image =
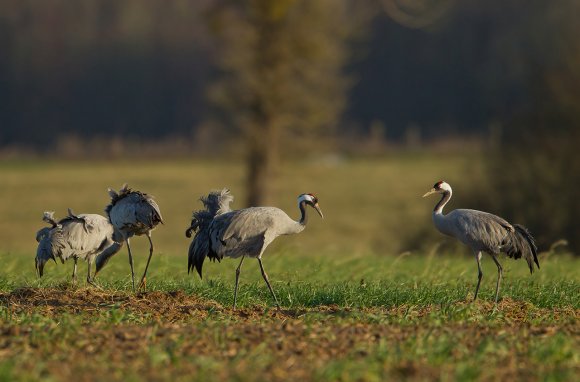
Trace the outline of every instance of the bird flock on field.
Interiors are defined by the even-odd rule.
[[[87,283],[99,288],[94,279],[107,263],[126,243],[128,253],[133,291],[146,289],[146,276],[154,250],[151,233],[163,220],[159,206],[151,195],[130,188],[126,184],[117,192],[109,188],[110,203],[105,209],[106,217],[98,214],[76,214],[69,208],[67,216],[57,220],[53,212],[44,212],[42,220],[50,226],[39,230],[35,236],[38,243],[35,265],[39,277],[43,276],[46,262],[59,258],[63,264],[68,258],[74,261],[72,280],[76,283],[77,263],[80,258],[87,262]],[[274,207],[252,207],[236,210],[229,208],[234,199],[228,188],[210,192],[199,199],[204,207],[193,213],[190,225],[185,232],[187,238],[193,237],[188,250],[188,273],[195,271],[202,277],[202,267],[206,258],[220,262],[224,257],[241,259],[236,269],[233,306],[236,308],[239,278],[245,257],[257,259],[264,280],[277,307],[281,307],[262,263],[262,257],[269,244],[279,236],[301,233],[308,223],[308,206],[324,217],[315,194],[305,193],[298,196],[299,220],[292,219],[281,209]],[[454,237],[469,247],[473,252],[478,266],[478,279],[473,301],[477,298],[482,277],[481,260],[483,252],[489,254],[498,268],[495,296],[497,304],[502,276],[502,267],[497,257],[501,252],[514,259],[525,258],[531,274],[539,265],[536,245],[531,234],[524,226],[510,223],[498,216],[486,212],[460,208],[443,215],[443,209],[452,197],[451,185],[440,180],[423,197],[438,193],[442,197],[433,210],[433,221],[436,228],[443,234]],[[144,272],[137,287],[135,285],[134,263],[130,243],[131,237],[146,235],[149,241],[149,254]],[[96,266],[95,274],[91,274],[93,262]]]

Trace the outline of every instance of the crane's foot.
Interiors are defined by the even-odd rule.
[[[144,293],[146,290],[146,277],[143,277],[140,282],[138,286],[138,291],[141,291],[141,289]]]
[[[87,283],[96,288],[100,290],[103,290],[103,288],[99,285],[95,283],[93,279],[87,279]]]

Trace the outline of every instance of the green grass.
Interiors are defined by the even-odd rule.
[[[231,309],[237,260],[225,259],[220,263],[205,262],[203,279],[186,271],[189,240],[183,235],[192,210],[200,207],[196,199],[210,189],[228,186],[236,197],[234,208],[243,206],[243,169],[236,164],[181,161],[150,163],[112,162],[70,164],[62,162],[0,163],[2,179],[0,218],[0,299],[0,380],[178,380],[196,381],[329,380],[354,381],[407,380],[575,380],[580,374],[579,316],[580,312],[580,261],[559,248],[540,247],[540,268],[531,276],[524,261],[501,258],[504,270],[500,305],[492,305],[497,271],[489,256],[483,259],[484,274],[478,303],[471,303],[477,279],[476,262],[466,249],[437,233],[430,220],[433,201],[419,198],[437,179],[449,180],[458,195],[451,208],[478,206],[464,205],[460,194],[468,195],[482,178],[479,157],[408,155],[375,161],[351,160],[330,164],[319,161],[290,164],[280,169],[274,204],[297,216],[295,197],[302,192],[317,192],[326,219],[312,218],[306,230],[298,236],[279,238],[265,253],[264,264],[283,309],[277,313],[255,260],[246,259],[240,281],[238,312]],[[40,219],[44,210],[53,210],[61,217],[69,206],[77,212],[101,212],[108,201],[105,188],[127,182],[156,196],[167,222],[153,233],[156,250],[148,276],[148,294],[133,296],[125,247],[106,266],[96,279],[105,291],[94,291],[85,285],[86,263],[79,263],[77,288],[69,284],[73,264],[47,263],[44,278],[38,279],[34,273],[35,231],[44,225]],[[137,279],[141,275],[147,256],[147,239],[133,239]]]
[[[396,257],[372,255],[364,256],[319,256],[315,258],[283,252],[264,257],[264,264],[281,304],[289,308],[317,307],[323,305],[334,305],[353,308],[410,305],[452,304],[473,295],[477,278],[476,262],[470,257],[462,255],[433,255],[409,254]],[[525,262],[504,258],[504,277],[500,296],[528,302],[540,308],[561,307],[580,308],[580,261],[568,256],[544,254],[540,255],[541,269],[530,276]],[[179,290],[227,305],[232,304],[235,270],[239,260],[224,259],[221,263],[207,262],[204,267],[204,280],[199,279],[197,273],[187,275],[185,259],[170,255],[159,255],[152,260],[148,280],[148,290],[165,292]],[[0,260],[4,265],[0,274],[0,290],[9,291],[19,286],[54,287],[70,282],[71,262],[64,264],[47,263],[44,278],[37,279],[30,259],[0,253]],[[239,306],[270,305],[272,300],[260,273],[257,262],[250,259],[244,266],[240,279]],[[131,292],[130,275],[126,252],[122,251],[115,256],[99,275],[98,282],[107,290]],[[495,266],[489,258],[484,258],[483,265],[484,276],[480,292],[480,299],[493,300],[497,273]],[[79,263],[79,286],[85,285],[86,264]],[[137,280],[142,269],[136,268]]]

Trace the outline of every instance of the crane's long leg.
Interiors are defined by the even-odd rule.
[[[265,271],[262,263],[261,258],[258,257],[258,261],[260,265],[262,275],[274,299],[276,304],[277,308],[280,309],[280,306],[277,299],[271,286],[267,275]]]
[[[480,261],[481,261],[482,254],[480,251],[476,253],[476,259],[478,267],[478,281],[474,297],[473,301],[475,301],[477,298],[478,292],[480,285],[481,280],[483,276],[483,273],[482,273]]]
[[[147,235],[150,245],[150,251],[147,263],[146,264],[145,270],[138,287],[139,289],[143,288],[143,290],[146,290],[146,276],[148,268],[149,265],[152,257],[153,251],[153,245],[150,232],[148,232]]]
[[[76,283],[77,265],[78,258],[74,258],[74,264],[72,278],[72,282],[74,286]]]
[[[234,292],[234,300],[233,309],[235,309],[236,308],[237,298],[238,285],[239,281],[239,276],[241,272],[241,268],[244,260],[245,259],[245,255],[243,255],[238,267],[236,269],[235,289]]]
[[[498,300],[500,285],[502,277],[503,270],[501,265],[494,254],[491,254],[491,256],[496,265],[498,269],[498,277],[496,285],[496,289],[495,302],[497,305]]]
[[[130,242],[129,238],[126,239],[128,250],[129,262],[131,269],[132,283],[132,287],[134,293],[135,291],[135,284],[134,271],[134,267],[132,255],[130,246]]]
[[[92,259],[93,258],[88,258],[87,261],[87,283],[98,289],[103,289],[98,285],[97,285],[91,277]]]

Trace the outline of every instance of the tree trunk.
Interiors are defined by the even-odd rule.
[[[247,206],[262,206],[267,205],[271,201],[272,191],[272,181],[275,176],[276,168],[278,164],[278,139],[275,126],[271,124],[266,123],[258,129],[262,134],[259,136],[248,137],[247,144],[249,148],[247,163],[248,172],[247,177]]]

